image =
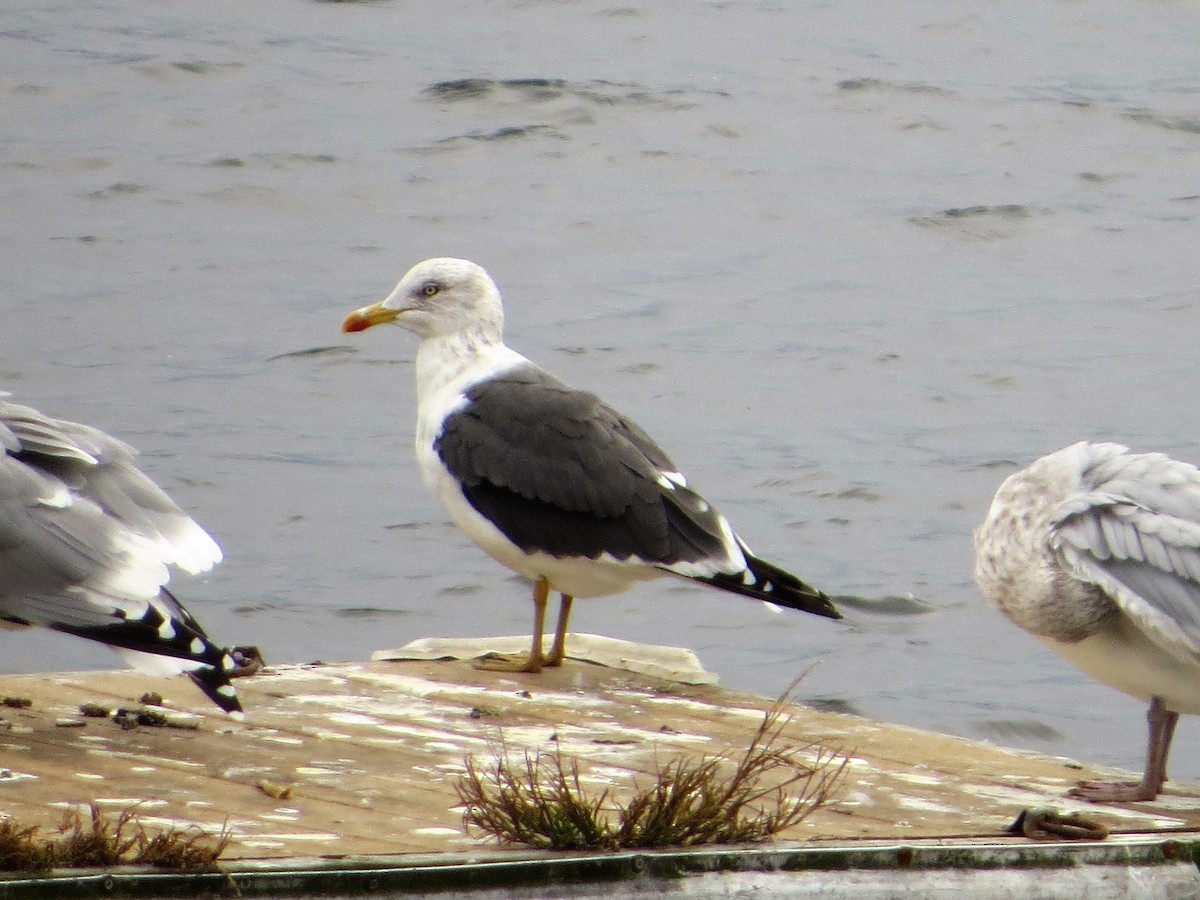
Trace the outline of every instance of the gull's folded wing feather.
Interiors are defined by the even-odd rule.
[[[1055,549],[1074,576],[1100,587],[1154,640],[1170,652],[1191,659],[1200,657],[1200,481],[1195,470],[1156,453],[1111,458],[1088,474],[1094,490],[1076,495],[1058,509],[1055,528]]]

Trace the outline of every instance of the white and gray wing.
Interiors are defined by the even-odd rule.
[[[222,552],[214,540],[133,463],[136,451],[123,442],[89,426],[45,416],[31,408],[0,400],[0,440],[8,454],[61,484],[78,497],[95,503],[106,516],[153,545],[153,550],[163,565],[175,565],[192,574],[206,571],[222,560]]]
[[[1200,657],[1200,470],[1160,454],[1124,454],[1105,457],[1084,474],[1085,491],[1064,502],[1057,511],[1054,532],[1055,549],[1069,572],[1079,579],[1098,586],[1157,643],[1170,652],[1188,658]]]
[[[186,671],[226,711],[240,708],[225,673],[235,665],[226,652],[211,643],[195,618],[166,589],[173,564],[192,572],[205,571],[222,558],[216,542],[133,464],[134,451],[123,443],[89,426],[47,417],[28,407],[0,400],[0,575],[0,618],[14,624],[43,626],[109,644],[139,662],[156,661],[176,671]]]

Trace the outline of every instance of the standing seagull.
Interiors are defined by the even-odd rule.
[[[1120,444],[1080,442],[1044,457],[1002,482],[985,520],[975,533],[975,578],[984,595],[1008,617],[1097,681],[1148,702],[1149,742],[1144,776],[1139,783],[1081,782],[1070,795],[1093,801],[1153,800],[1163,788],[1171,739],[1180,713],[1200,714],[1200,469],[1156,453],[1134,453]]]
[[[466,260],[436,257],[410,268],[387,299],[352,312],[343,323],[344,332],[357,332],[382,323],[396,323],[422,338],[415,362],[418,403],[415,449],[423,479],[461,530],[494,559],[533,582],[534,624],[530,656],[517,670],[530,672],[562,664],[572,598],[601,596],[625,590],[635,582],[671,574],[758,599],[831,618],[841,617],[826,595],[753,555],[720,514],[690,488],[672,461],[643,430],[590,393],[570,388],[503,343],[503,313],[499,291],[484,269]],[[550,655],[542,657],[542,638],[549,590],[561,593],[559,619]]]
[[[113,437],[85,425],[47,417],[33,409],[0,399],[0,512],[0,627],[41,626],[107,644],[138,668],[156,676],[186,672],[203,692],[227,713],[242,711],[228,674],[236,665],[230,654],[210,642],[201,626],[166,588],[171,564],[191,573],[205,572],[222,558],[217,544],[132,462],[136,451]]]

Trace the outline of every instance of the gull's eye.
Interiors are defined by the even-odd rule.
[[[421,290],[422,294],[427,297],[432,297],[436,295],[441,291],[441,287],[437,283],[429,282],[424,285]]]

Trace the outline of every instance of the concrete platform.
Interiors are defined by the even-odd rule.
[[[194,826],[233,834],[222,863],[229,872],[267,873],[367,872],[379,888],[381,871],[490,865],[523,863],[545,871],[575,856],[498,847],[482,835],[465,833],[454,785],[469,754],[489,760],[501,748],[555,750],[579,761],[587,781],[621,796],[636,782],[645,784],[655,764],[679,755],[743,750],[772,700],[574,660],[536,676],[483,671],[469,661],[431,659],[274,667],[237,684],[250,716],[237,723],[209,708],[187,680],[157,681],[129,671],[6,677],[0,692],[30,699],[28,709],[0,709],[0,812],[53,832],[65,808],[92,802],[112,811],[135,805],[145,826]],[[1085,812],[1115,832],[1091,851],[1110,873],[1152,867],[1159,878],[1196,878],[1190,847],[1200,835],[1200,788],[1176,783],[1155,803],[1099,806],[1066,801],[1062,795],[1079,778],[1115,774],[1066,761],[793,705],[786,740],[844,750],[852,759],[835,801],[765,848],[741,848],[740,871],[878,869],[883,858],[899,869],[987,870],[1028,866],[1031,852],[1050,865],[1080,866],[1082,845],[1045,844],[1003,834],[1021,809],[1047,807]],[[110,719],[82,718],[80,705],[134,706],[147,689],[164,693],[181,726],[123,729]],[[690,851],[667,866],[721,873],[734,848]],[[640,880],[653,854],[601,854],[609,878],[628,860],[641,859]],[[0,896],[33,896],[37,880],[0,881]]]

